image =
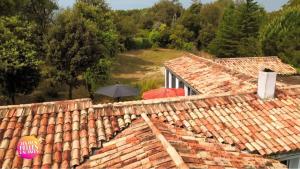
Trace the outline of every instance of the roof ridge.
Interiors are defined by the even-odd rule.
[[[216,58],[212,59],[215,61],[222,60],[235,60],[250,59],[262,59],[260,58],[265,59],[279,59],[279,57],[277,56],[260,56],[248,57],[244,57],[240,56],[238,57],[223,58]]]
[[[34,106],[47,105],[55,104],[64,103],[79,102],[86,101],[90,101],[90,102],[92,101],[91,98],[82,98],[80,99],[64,100],[51,101],[47,102],[32,103],[24,104],[8,105],[0,106],[0,109],[13,108],[22,108]]]
[[[161,132],[152,122],[145,113],[142,113],[141,115],[144,120],[158,140],[160,141],[164,148],[166,150],[170,157],[178,168],[183,169],[187,169],[189,168],[177,151],[164,136]]]

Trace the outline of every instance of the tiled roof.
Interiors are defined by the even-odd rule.
[[[111,117],[105,116],[101,116],[92,109],[92,104],[90,99],[81,99],[79,100],[75,100],[24,105],[14,106],[6,106],[0,107],[0,168],[68,168],[79,165],[86,158],[93,153],[93,149],[101,147],[102,143],[109,140],[119,131],[131,122],[131,119],[136,117],[134,115],[130,117],[126,116],[115,116]],[[31,135],[43,140],[41,147],[41,154],[31,160],[22,159],[16,155],[16,147],[19,140],[21,137]]]
[[[183,160],[189,167],[189,163],[181,150],[163,130],[171,125],[175,127],[181,127],[195,135],[199,134],[205,138],[210,138],[223,148],[227,154],[227,149],[219,143],[231,144],[238,150],[232,154],[239,154],[238,157],[244,157],[244,153],[237,153],[243,151],[265,155],[278,154],[288,152],[298,151],[300,147],[300,86],[289,89],[281,89],[276,92],[276,99],[265,101],[260,101],[254,93],[235,95],[222,95],[210,97],[200,95],[196,96],[149,100],[134,101],[109,104],[92,105],[91,101],[86,99],[14,106],[6,106],[0,107],[0,168],[66,168],[78,166],[91,156],[97,149],[100,154],[108,151],[105,147],[114,144],[113,138],[117,135],[116,140],[132,137],[127,132],[136,132],[134,128],[130,127],[118,136],[117,134],[131,124],[134,119],[140,119],[140,115],[144,113],[151,117],[155,125],[157,119],[169,125],[165,127],[163,123],[156,126],[175,149]],[[22,159],[16,155],[16,145],[21,136],[33,135],[44,140],[41,145],[42,153],[32,160]],[[160,155],[149,156],[149,162],[157,163]],[[137,120],[137,130],[143,122]],[[134,140],[141,144],[147,140]],[[168,162],[171,167],[174,157],[168,156],[173,160]],[[209,143],[198,143],[203,146]],[[195,162],[191,165],[202,165]],[[181,135],[177,133],[180,140]],[[132,163],[128,160],[126,164]],[[202,150],[209,151],[209,148]]]
[[[200,57],[190,54],[186,54],[185,56],[168,61],[165,64],[166,67],[196,90],[201,94],[205,94],[207,95],[221,93],[232,93],[230,94],[242,93],[250,90],[254,90],[256,85],[257,79],[253,77],[233,70],[219,64],[211,60]]]
[[[190,85],[193,89],[199,92],[199,94],[210,96],[221,93],[234,94],[242,93],[250,91],[256,91],[257,83],[257,79],[258,73],[261,68],[268,68],[278,72],[281,75],[291,75],[289,76],[278,76],[277,87],[283,87],[295,85],[295,83],[299,83],[299,77],[293,75],[297,73],[293,67],[287,64],[282,63],[280,59],[276,57],[256,57],[246,58],[248,57],[240,58],[227,58],[211,60],[191,54],[187,54],[183,56],[166,62],[165,65],[170,71],[183,81]]]
[[[263,158],[258,155],[254,155],[240,152],[232,146],[208,141],[211,139],[207,139],[181,128],[175,127],[169,124],[165,124],[161,121],[156,119],[150,119],[144,114],[142,114],[142,118],[133,122],[131,126],[123,131],[113,140],[104,144],[102,148],[97,153],[97,155],[91,156],[87,162],[78,167],[81,169],[94,168],[212,168],[210,167],[219,168],[229,167],[236,168],[285,168],[287,167],[277,161]]]
[[[146,113],[165,122],[184,128],[195,133],[201,133],[208,137],[213,137],[221,143],[228,143],[237,146],[238,149],[254,153],[258,153],[262,155],[268,155],[296,151],[300,150],[300,86],[288,89],[277,90],[275,99],[264,101],[260,100],[255,93],[250,93],[238,95],[227,95],[215,97],[204,97],[200,95],[196,96],[174,98],[151,100],[138,101],[119,103],[107,105],[94,105],[95,111],[101,111],[103,116],[134,114],[138,115],[142,113]],[[106,109],[114,109],[110,113]]]
[[[271,69],[279,74],[293,74],[297,73],[296,69],[289,65],[282,62],[278,57],[274,56],[268,56],[266,57],[250,57],[230,58],[222,58],[213,60],[215,61],[215,62],[225,66],[228,68],[241,72],[254,77],[257,77],[259,71],[265,68]]]

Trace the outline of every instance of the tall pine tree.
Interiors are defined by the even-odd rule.
[[[234,5],[230,5],[225,11],[223,17],[219,26],[218,29],[216,37],[209,46],[209,51],[219,57],[228,57],[237,56],[238,54],[238,38],[237,34],[238,30],[237,25],[237,21],[235,15],[236,15],[235,11],[235,7]]]
[[[239,31],[237,32],[239,37],[238,54],[240,56],[256,56],[261,54],[261,49],[258,36],[259,36],[259,32],[264,12],[263,11],[261,7],[253,0],[246,0],[246,2],[241,4],[236,10],[237,14],[237,20],[238,18],[237,24]]]
[[[253,0],[246,0],[239,4],[231,5],[225,10],[224,15],[218,28],[216,37],[210,45],[209,48],[211,52],[219,57],[229,57],[252,56],[256,56],[261,54],[261,49],[260,44],[258,39],[261,22],[264,15],[263,9]]]

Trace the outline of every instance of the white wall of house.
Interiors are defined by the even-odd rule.
[[[165,69],[165,88],[183,88],[185,92],[185,96],[188,96],[197,94],[197,92],[192,89],[189,85],[184,82],[179,79],[181,78],[179,78],[166,68]]]
[[[276,159],[282,162],[282,163],[287,165],[289,169],[300,169],[300,152],[290,152],[292,153],[282,154],[278,154],[273,156],[272,158]]]
[[[187,85],[186,85],[184,85],[185,96],[188,96],[189,95],[188,90],[189,92],[188,87]]]
[[[175,76],[176,80],[175,79],[176,83],[175,81],[176,86],[174,86],[178,89],[179,88],[180,80],[176,77]]]
[[[291,169],[300,169],[300,158],[298,157],[299,158],[290,159],[288,162],[288,167]]]
[[[168,80],[169,72],[165,67],[165,74],[164,72],[165,78],[165,88],[168,88]]]
[[[168,80],[169,78],[168,88],[172,88],[172,74],[169,70],[169,75]]]

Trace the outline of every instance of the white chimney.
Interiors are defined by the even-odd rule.
[[[258,95],[261,99],[267,99],[274,98],[276,85],[276,76],[277,76],[276,72],[273,71],[269,69],[264,69],[259,72],[258,81],[258,87],[257,91]]]

